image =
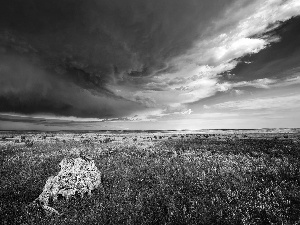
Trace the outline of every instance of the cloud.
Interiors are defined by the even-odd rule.
[[[265,78],[263,79],[259,79],[251,81],[247,81],[235,82],[229,82],[219,83],[216,85],[218,88],[218,90],[222,92],[227,91],[234,88],[241,87],[250,87],[261,88],[265,88],[265,89],[269,88],[278,81],[275,79],[271,79]]]
[[[272,77],[283,78],[290,76],[298,72],[299,74],[299,68],[300,64],[298,59],[300,55],[300,49],[298,41],[297,41],[300,37],[299,27],[300,23],[300,17],[298,16],[284,22],[280,23],[278,27],[268,33],[269,37],[271,35],[280,37],[280,41],[274,43],[269,47],[264,49],[256,54],[248,55],[239,59],[240,63],[229,73],[234,74],[234,79],[237,81],[245,80],[248,81],[254,79],[268,78]],[[253,63],[249,64],[242,63],[244,61],[250,61]]]
[[[13,56],[11,57],[0,57],[0,81],[1,87],[0,92],[1,112],[9,112],[29,114],[35,114],[39,113],[46,114],[51,114],[65,116],[88,117],[94,118],[109,117],[128,114],[134,109],[143,109],[139,104],[118,98],[112,95],[98,93],[94,93],[90,90],[83,88],[49,73],[28,61],[17,57]]]
[[[236,82],[232,79],[239,75],[234,74],[228,82],[224,80],[223,73],[234,69],[239,63],[240,58],[247,55],[254,55],[268,47],[272,44],[280,42],[280,36],[271,32],[281,26],[280,21],[284,21],[299,14],[300,6],[299,1],[283,1],[272,0],[268,1],[254,1],[241,7],[241,3],[236,2],[224,11],[221,20],[215,19],[213,25],[207,27],[202,33],[201,38],[194,40],[193,46],[184,53],[170,59],[167,64],[176,69],[152,77],[150,82],[146,81],[144,85],[150,88],[146,90],[140,89],[139,92],[144,98],[148,97],[156,101],[156,107],[175,103],[174,98],[179,103],[184,104],[191,103],[214,95],[220,91],[226,91],[233,88],[242,87],[268,88],[276,81],[272,78],[263,78],[251,80],[251,75],[249,75],[248,80]],[[159,87],[160,93],[156,93],[155,87]],[[131,91],[123,87],[124,92],[129,92]],[[175,97],[171,99],[165,96],[172,96]],[[130,95],[122,93],[122,96]],[[122,90],[122,87],[117,88]]]
[[[7,118],[13,118],[21,120],[27,119],[28,120],[36,120],[45,121],[47,120],[52,121],[50,120],[60,121],[79,122],[99,122],[104,121],[103,119],[93,118],[80,118],[72,116],[67,117],[61,116],[45,115],[34,115],[28,116],[20,114],[10,113],[0,113],[0,115],[2,119]]]
[[[275,78],[266,78],[258,79],[250,81],[230,82],[227,82],[215,84],[220,92],[225,92],[232,89],[236,88],[247,87],[251,87],[265,89],[281,87],[286,87],[288,86],[300,84],[300,77],[298,72],[288,77]],[[234,90],[237,94],[243,92],[240,90]],[[295,70],[294,68],[293,71]]]
[[[208,108],[221,109],[242,110],[260,110],[265,109],[269,110],[280,109],[284,110],[299,109],[300,103],[300,94],[292,94],[294,95],[282,96],[270,97],[260,98],[256,98],[239,101],[230,101],[213,105]]]
[[[58,0],[43,2],[36,0],[23,1],[10,0],[0,6],[0,112],[6,112],[33,115],[39,114],[69,117],[96,118],[107,120],[145,120],[170,116],[192,115],[192,109],[186,105],[215,95],[220,92],[235,90],[236,95],[243,93],[240,89],[246,87],[253,87],[261,89],[273,88],[277,85],[297,84],[298,80],[294,72],[294,77],[284,81],[275,76],[261,77],[249,76],[245,79],[234,70],[244,61],[246,66],[256,66],[255,61],[250,57],[259,54],[274,45],[281,43],[282,33],[277,32],[283,24],[279,21],[286,21],[300,13],[300,3],[296,0],[266,0],[262,1],[232,0],[227,1],[209,0],[202,1],[186,0],[173,0],[151,1],[129,0],[119,1],[115,0],[83,1]]]
[[[146,77],[172,70],[172,65],[167,64],[170,59],[181,54],[191,47],[204,28],[234,1],[229,1],[225,4],[218,1],[207,1],[197,2],[189,0],[183,2],[179,0],[151,1],[142,2],[137,0],[123,1],[79,1],[59,0],[43,2],[36,0],[22,2],[15,0],[3,3],[0,9],[0,59],[11,59],[1,61],[2,67],[7,69],[1,75],[2,82],[0,84],[2,105],[0,111],[4,112],[33,113],[50,113],[67,116],[93,117],[104,118],[121,115],[125,116],[129,113],[146,107],[151,107],[156,100],[149,96],[142,96],[130,97],[137,90],[152,89],[157,91],[160,87],[151,87]],[[123,96],[116,91],[119,84],[125,88],[127,93]]]
[[[190,109],[186,110],[188,111],[184,111],[180,113],[184,115],[185,114],[191,114],[193,111]]]

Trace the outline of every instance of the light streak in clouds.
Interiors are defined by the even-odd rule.
[[[299,73],[297,73],[292,76],[287,77],[283,79],[275,78],[271,78],[273,79],[268,78],[258,79],[250,81],[233,82],[229,82],[219,83],[215,85],[218,87],[218,91],[223,92],[229,91],[230,90],[234,88],[249,87],[253,87],[257,88],[266,89],[282,87],[288,87],[288,86],[300,84],[300,78]]]
[[[233,83],[232,81],[231,83],[229,82],[219,83],[217,84],[218,90],[222,92],[227,91],[234,88],[241,87],[249,87],[262,88],[266,89],[270,88],[273,84],[277,83],[277,80],[275,79],[271,79],[266,78],[262,79],[259,79],[251,81],[244,81]]]
[[[191,114],[193,111],[190,109],[189,109],[186,111],[180,113],[184,115],[185,114]]]
[[[273,97],[259,98],[250,99],[239,101],[230,101],[213,105],[209,107],[207,105],[206,108],[209,109],[221,109],[242,110],[260,110],[265,109],[270,110],[279,109],[286,110],[295,109],[299,109],[300,107],[300,94],[296,94],[298,95],[280,96]]]

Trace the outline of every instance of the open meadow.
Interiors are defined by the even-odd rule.
[[[300,224],[300,130],[277,131],[248,130],[244,131],[226,130],[198,132],[161,131],[61,132],[0,132],[0,223],[5,224]],[[40,195],[48,178],[59,172],[59,163],[66,157],[79,157],[80,153],[94,160],[96,165],[101,172],[101,188],[94,190],[91,196],[77,197],[67,200],[63,198],[51,203],[51,207],[56,209],[61,215],[49,215],[31,204]]]

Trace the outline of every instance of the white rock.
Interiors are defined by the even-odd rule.
[[[101,183],[101,174],[95,164],[93,160],[85,160],[82,158],[69,159],[65,158],[60,163],[61,170],[58,175],[49,177],[44,187],[43,192],[39,196],[37,200],[44,206],[48,207],[49,201],[52,198],[55,202],[60,194],[61,195],[68,200],[68,199],[73,196],[77,193],[83,196],[86,192],[91,196],[91,191],[97,188]]]

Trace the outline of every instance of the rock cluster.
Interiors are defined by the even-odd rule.
[[[91,195],[91,191],[97,188],[101,183],[101,174],[93,161],[85,157],[79,157],[77,158],[63,159],[59,164],[61,169],[58,175],[49,177],[46,183],[42,192],[36,200],[47,210],[49,209],[49,201],[51,200],[56,201],[59,195],[67,199],[78,194],[82,196],[86,193]]]

